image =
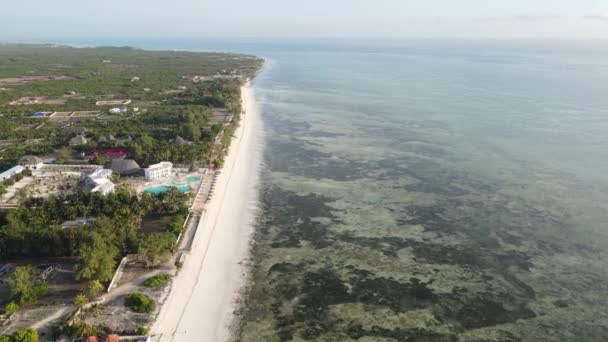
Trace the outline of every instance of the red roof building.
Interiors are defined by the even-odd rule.
[[[113,148],[115,149],[110,149],[98,151],[93,152],[85,156],[85,159],[89,160],[93,159],[97,157],[102,157],[108,160],[119,158],[123,158],[127,156],[127,149],[123,148]]]

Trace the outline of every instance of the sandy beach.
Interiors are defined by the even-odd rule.
[[[170,292],[165,301],[151,330],[153,341],[227,341],[231,335],[230,326],[233,321],[239,292],[244,285],[246,272],[244,262],[248,255],[257,204],[257,187],[261,160],[262,138],[262,126],[252,86],[248,84],[242,88],[243,103],[246,114],[242,116],[240,127],[236,131],[229,153],[225,160],[225,164],[217,180],[214,196],[206,205],[206,215],[199,225],[191,251],[186,257],[183,267],[173,281]]]

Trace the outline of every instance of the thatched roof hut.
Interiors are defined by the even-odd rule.
[[[141,171],[141,167],[137,163],[137,162],[132,159],[113,159],[112,161],[106,164],[105,168],[111,169],[115,174],[124,175],[133,175]]]

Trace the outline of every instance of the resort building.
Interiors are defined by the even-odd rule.
[[[74,137],[69,141],[69,146],[73,147],[76,146],[86,145],[88,142],[88,140],[82,134]]]
[[[105,196],[106,195],[111,193],[114,192],[115,188],[115,184],[111,181],[108,179],[100,179],[96,181],[95,185],[91,190],[91,192],[98,192]]]
[[[19,165],[23,166],[25,169],[34,170],[38,169],[42,167],[43,167],[43,160],[40,158],[36,156],[31,155],[27,155],[27,156],[22,157],[19,162]]]
[[[17,165],[6,171],[0,174],[0,182],[2,182],[11,178],[22,172],[25,168],[21,165]]]
[[[87,160],[92,160],[96,158],[97,157],[101,157],[107,160],[118,159],[119,159],[123,158],[127,156],[127,149],[125,148],[114,148],[112,149],[100,150],[92,152],[84,157]]]
[[[91,225],[95,220],[95,218],[89,217],[84,217],[82,218],[78,218],[74,220],[70,220],[62,222],[61,224],[61,228],[63,229],[78,228]]]
[[[99,168],[89,175],[85,177],[84,181],[84,185],[89,188],[93,192],[98,192],[104,195],[114,192],[115,187],[114,183],[110,179],[112,175],[112,169],[103,169]]]
[[[145,174],[145,180],[153,180],[170,176],[172,171],[173,165],[171,162],[160,162],[160,163],[152,165],[144,170]]]
[[[114,159],[110,162],[105,167],[111,169],[114,173],[122,176],[135,175],[141,171],[141,167],[134,160],[130,159]]]

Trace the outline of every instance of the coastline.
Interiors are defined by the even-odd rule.
[[[241,89],[244,111],[221,172],[217,178],[215,189],[215,195],[206,205],[206,214],[199,224],[193,242],[192,251],[186,255],[183,267],[174,278],[168,295],[162,305],[151,330],[153,341],[227,341],[232,335],[231,327],[235,317],[235,312],[238,308],[238,299],[246,281],[246,261],[250,251],[250,242],[253,234],[258,193],[259,175],[262,153],[262,124],[255,97],[253,87],[249,81]]]

